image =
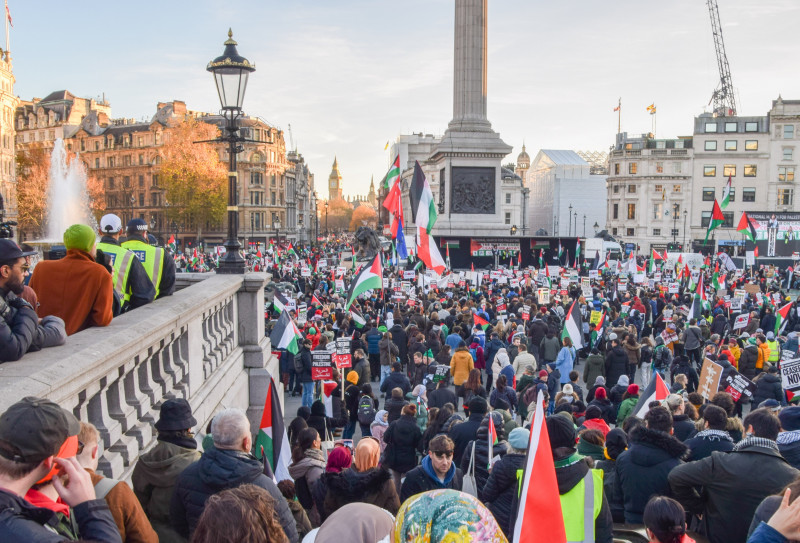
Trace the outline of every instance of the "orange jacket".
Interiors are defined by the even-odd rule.
[[[122,541],[132,541],[146,543],[158,543],[159,539],[144,511],[138,499],[126,482],[120,481],[106,494],[105,499],[120,533]],[[93,485],[97,485],[104,477],[87,468],[85,470],[90,474]]]
[[[64,320],[67,335],[71,335],[91,326],[107,326],[111,322],[113,315],[113,290],[111,274],[101,265],[95,262],[89,253],[76,249],[70,249],[62,260],[40,261],[35,267],[29,285],[36,293],[40,304],[37,312],[40,317],[55,315]]]
[[[758,359],[756,365],[756,369],[763,369],[764,362],[769,360],[770,353],[770,349],[766,342],[765,342],[758,345],[759,353]]]

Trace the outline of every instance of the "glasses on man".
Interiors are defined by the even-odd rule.
[[[433,451],[434,455],[438,458],[441,459],[448,458],[452,458],[454,454],[454,451],[450,450],[448,451]]]
[[[82,454],[84,447],[85,446],[83,442],[79,440],[78,443],[78,448],[76,452],[77,456],[78,455]]]

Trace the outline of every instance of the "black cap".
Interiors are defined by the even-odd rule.
[[[486,401],[483,397],[479,396],[474,396],[468,403],[468,407],[471,414],[485,414],[488,410],[488,405]]]
[[[35,397],[26,397],[9,407],[0,417],[0,456],[21,463],[38,463],[57,453],[68,437],[77,435],[80,430],[80,424],[73,414],[49,400]]]
[[[139,218],[135,218],[130,220],[127,224],[126,228],[128,232],[144,232],[148,230],[148,224],[143,219]]]
[[[562,415],[551,415],[546,418],[546,422],[551,448],[554,449],[561,447],[565,447],[576,448],[576,430],[574,424],[566,417]]]
[[[177,431],[186,430],[194,427],[197,423],[196,419],[193,417],[191,407],[187,401],[182,398],[166,400],[160,409],[160,417],[154,427],[159,431]]]
[[[7,261],[37,254],[37,251],[32,251],[24,252],[13,240],[7,239],[0,239],[0,261]]]

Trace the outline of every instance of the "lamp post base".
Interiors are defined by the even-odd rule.
[[[246,264],[245,259],[240,255],[241,245],[237,240],[232,243],[228,242],[224,245],[226,249],[226,253],[219,259],[216,273],[225,274],[245,274]]]

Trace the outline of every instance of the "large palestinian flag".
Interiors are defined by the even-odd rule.
[[[264,408],[261,420],[260,427],[256,440],[254,450],[256,458],[267,461],[276,481],[292,479],[288,471],[288,467],[291,461],[291,453],[277,391],[274,381],[271,377]]]
[[[295,355],[299,352],[302,339],[302,335],[297,327],[289,316],[288,312],[284,311],[280,315],[270,335],[270,341],[275,348],[284,349]]]
[[[641,395],[633,411],[633,415],[642,420],[649,411],[649,404],[654,401],[664,401],[670,393],[669,388],[659,373],[654,371],[654,375],[647,387]]]
[[[380,259],[380,254],[377,254],[369,266],[365,266],[352,281],[350,285],[347,297],[347,303],[345,309],[348,310],[357,297],[361,294],[370,290],[382,290],[383,285],[382,270]]]
[[[284,308],[288,305],[289,301],[277,288],[274,290],[273,303],[273,309],[277,312],[282,314],[284,312]]]
[[[774,332],[776,336],[784,331],[783,330],[788,322],[788,316],[791,309],[791,302],[781,307],[775,311],[776,323]]]
[[[569,336],[575,349],[583,348],[582,320],[580,311],[576,299],[573,303],[567,315],[562,333],[562,338]]]

